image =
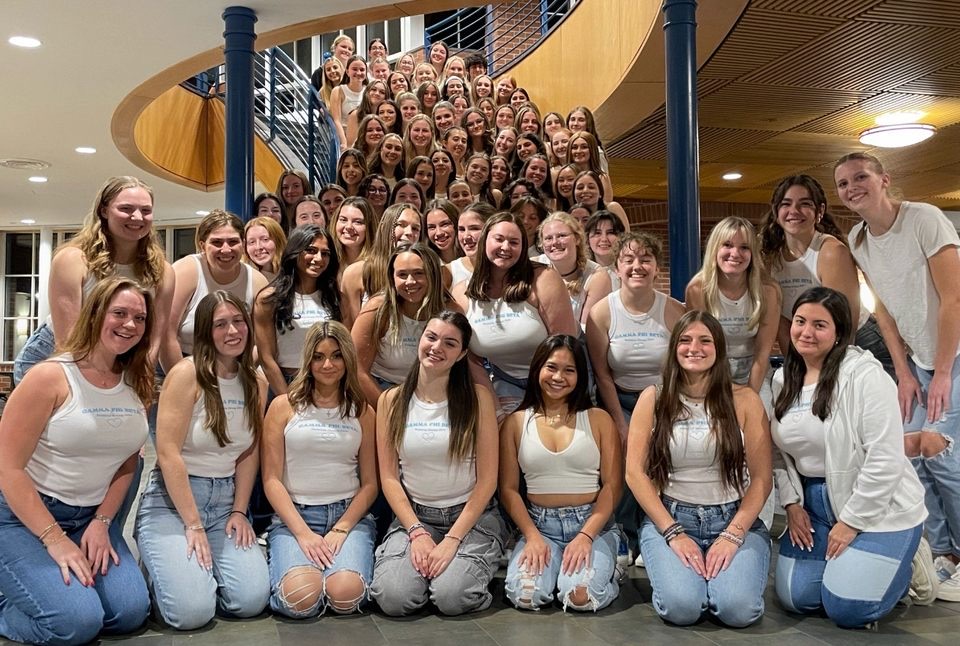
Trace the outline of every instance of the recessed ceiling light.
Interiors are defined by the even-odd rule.
[[[37,222],[33,219],[21,219],[20,222],[21,224],[30,225],[34,224]]]
[[[722,179],[728,181],[733,181],[738,180],[742,178],[742,174],[738,172],[729,172],[722,175]]]
[[[205,210],[199,210],[194,213],[199,216],[204,217],[210,214],[210,212]]]
[[[93,154],[97,152],[95,147],[80,146],[80,147],[75,148],[75,152],[82,154]]]
[[[44,176],[32,176],[28,178],[29,181],[35,183],[46,183],[48,180],[48,178]]]
[[[41,46],[41,41],[35,38],[24,36],[13,36],[8,39],[8,43],[12,45],[24,48],[35,48]]]

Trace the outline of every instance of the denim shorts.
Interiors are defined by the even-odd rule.
[[[38,327],[30,336],[16,357],[14,362],[13,381],[14,385],[19,384],[28,370],[38,363],[45,360],[54,354],[55,348],[54,333],[52,327],[45,322]]]

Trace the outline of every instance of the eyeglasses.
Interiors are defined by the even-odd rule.
[[[384,194],[388,193],[388,189],[381,187],[374,187],[372,186],[367,188],[367,194],[376,194],[380,193]]]

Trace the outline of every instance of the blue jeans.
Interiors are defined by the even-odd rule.
[[[95,574],[93,588],[84,587],[71,572],[71,585],[64,585],[61,570],[34,534],[23,525],[0,494],[0,632],[2,636],[16,641],[43,644],[83,644],[92,640],[100,633],[117,635],[132,632],[143,624],[149,613],[150,603],[146,585],[135,559],[121,536],[122,527],[115,522],[109,530],[110,541],[120,560],[119,565],[110,564],[106,575]],[[69,505],[49,496],[41,495],[42,502],[72,541],[77,545],[96,512],[96,507],[80,507]]]
[[[506,597],[518,608],[535,610],[552,602],[555,597],[562,600],[564,609],[587,610],[597,611],[611,604],[620,593],[616,562],[620,533],[611,521],[594,540],[588,567],[572,574],[564,574],[561,568],[564,550],[577,535],[593,511],[593,504],[553,508],[546,508],[528,503],[528,513],[551,551],[551,558],[541,574],[527,573],[526,568],[519,566],[519,559],[526,545],[525,537],[519,539],[508,567],[505,582]],[[580,607],[570,602],[570,596],[577,587],[586,587],[590,603]]]
[[[922,526],[895,532],[861,532],[837,558],[827,561],[826,552],[829,532],[836,523],[824,478],[804,478],[804,509],[808,512],[814,532],[812,552],[791,544],[788,534],[781,538],[775,578],[776,592],[781,604],[789,611],[800,613],[812,613],[822,608],[838,626],[850,628],[860,627],[884,617],[907,592],[912,572],[912,559],[918,547]]]
[[[711,580],[707,580],[683,564],[652,522],[647,518],[641,529],[641,550],[653,591],[652,602],[654,609],[662,619],[678,625],[695,624],[706,611],[727,626],[744,628],[760,619],[764,611],[763,594],[766,586],[770,557],[770,537],[761,520],[756,520],[744,537],[744,543],[738,550],[728,567]],[[690,505],[664,497],[663,501],[668,511],[684,528],[687,536],[693,539],[705,555],[720,533],[728,527],[740,506],[740,501],[718,505]]]
[[[925,503],[929,514],[925,526],[933,555],[955,554],[960,557],[960,453],[956,444],[960,436],[960,356],[954,362],[951,375],[952,381],[951,399],[942,419],[930,424],[926,421],[927,415],[926,407],[915,403],[911,419],[904,425],[905,433],[922,432],[940,433],[946,438],[947,446],[944,451],[931,457],[915,456],[911,461],[925,489]],[[909,364],[926,397],[926,391],[933,377],[933,372],[918,368],[911,359]]]
[[[15,386],[19,384],[28,370],[38,363],[48,358],[54,353],[55,347],[54,330],[44,322],[33,332],[19,352],[14,361],[13,382]]]
[[[855,345],[870,352],[881,364],[886,372],[895,380],[896,378],[892,358],[881,335],[878,324],[875,317],[872,314],[863,325],[857,330],[854,341]]]
[[[414,568],[410,558],[410,542],[406,530],[398,521],[394,521],[384,541],[376,550],[376,560],[370,594],[385,614],[392,616],[408,615],[432,601],[443,615],[457,615],[486,609],[492,602],[489,584],[498,567],[505,533],[505,525],[493,501],[463,538],[454,559],[439,576],[429,580],[421,576]],[[463,504],[445,508],[437,508],[411,503],[419,521],[438,543],[454,524],[464,508]]]
[[[644,512],[636,500],[632,490],[628,487],[624,487],[622,496],[615,510],[615,519],[620,526],[626,539],[628,549],[635,555],[639,553],[640,528],[644,518]],[[629,427],[633,411],[636,406],[640,393],[621,390],[617,388],[617,394],[626,423]]]
[[[519,379],[514,377],[488,361],[484,360],[491,378],[493,388],[498,400],[497,404],[498,412],[505,416],[515,412],[524,396],[526,391],[528,379]]]
[[[240,549],[226,533],[226,525],[234,500],[234,477],[220,478],[189,477],[191,491],[205,529],[213,559],[213,569],[209,572],[197,565],[195,558],[187,559],[187,544],[184,524],[167,492],[159,468],[155,468],[151,473],[140,502],[134,531],[156,608],[163,620],[174,629],[187,630],[200,628],[210,621],[217,611],[226,616],[249,617],[261,614],[269,598],[269,578],[266,560],[256,544],[250,549]]]
[[[271,589],[270,606],[273,611],[294,618],[302,618],[316,616],[322,613],[326,606],[325,594],[320,594],[314,607],[305,612],[297,611],[285,598],[279,589],[283,578],[295,568],[306,567],[321,569],[310,561],[291,532],[277,515],[268,531],[268,552]],[[366,515],[351,529],[330,567],[322,570],[324,578],[342,570],[358,573],[364,584],[364,594],[357,602],[357,608],[366,601],[368,584],[372,580],[376,529],[372,515]],[[347,509],[351,501],[344,500],[324,505],[303,505],[294,503],[297,511],[312,531],[322,536],[326,535]]]

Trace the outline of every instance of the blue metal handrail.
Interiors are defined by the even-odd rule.
[[[305,171],[313,187],[317,188],[334,180],[339,148],[335,125],[329,111],[310,82],[309,76],[278,46],[256,53],[254,64],[254,116],[255,130],[286,167]],[[195,76],[180,85],[202,96],[224,98],[226,86],[221,69],[213,69]]]
[[[443,20],[427,28],[424,33],[424,49],[429,50],[431,43],[442,40],[454,51],[483,51],[487,60],[487,73],[493,76],[502,74],[539,45],[563,20],[579,4],[580,0],[514,0],[509,2],[481,7],[470,7],[458,10]]]

